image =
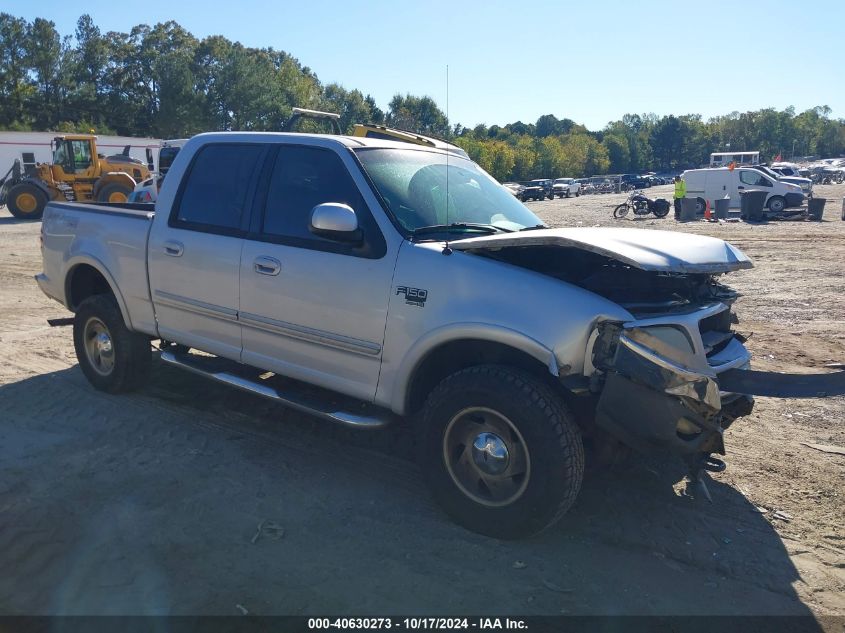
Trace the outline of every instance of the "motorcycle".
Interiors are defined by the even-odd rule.
[[[641,191],[633,191],[626,201],[615,208],[613,212],[614,218],[619,219],[626,217],[630,210],[636,215],[647,215],[652,212],[656,217],[661,218],[665,217],[669,213],[671,206],[668,200],[661,198],[653,200],[643,195]]]

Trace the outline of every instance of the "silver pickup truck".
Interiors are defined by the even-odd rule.
[[[74,312],[73,337],[80,368],[95,387],[114,394],[139,387],[150,372],[153,340],[161,361],[342,424],[371,429],[398,422],[416,426],[423,472],[435,498],[454,519],[471,530],[507,539],[536,533],[558,520],[574,502],[582,482],[585,443],[603,455],[622,447],[681,456],[694,476],[723,467],[723,429],[752,409],[752,399],[730,387],[729,375],[740,386],[751,356],[732,327],[735,292],[720,282],[721,274],[753,266],[745,255],[723,240],[688,234],[617,228],[550,229],[473,162],[454,153],[387,140],[323,135],[256,133],[210,133],[191,138],[177,157],[154,206],[49,203],[42,223],[43,272],[36,276],[42,291]]]

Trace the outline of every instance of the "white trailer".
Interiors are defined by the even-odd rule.
[[[0,135],[0,177],[10,169],[15,159],[19,159],[24,169],[37,163],[48,162],[52,161],[51,141],[63,133],[55,132],[16,132],[2,131]],[[161,139],[98,135],[97,140],[98,151],[107,156],[121,153],[126,145],[130,146],[130,156],[147,163],[147,148],[158,150]],[[158,160],[158,151],[153,151],[154,161]],[[150,169],[156,172],[158,165],[154,164]]]

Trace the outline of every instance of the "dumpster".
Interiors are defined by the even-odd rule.
[[[680,221],[683,222],[693,221],[697,219],[696,212],[697,203],[695,198],[683,198],[681,201],[681,206]]]
[[[741,218],[746,221],[755,222],[763,221],[763,210],[768,193],[766,190],[745,190],[740,192],[741,200]]]
[[[826,200],[823,198],[815,198],[815,197],[808,200],[808,211],[810,219],[816,221],[821,221]]]
[[[730,200],[729,196],[724,198],[715,200],[715,215],[717,219],[727,219],[729,210]]]

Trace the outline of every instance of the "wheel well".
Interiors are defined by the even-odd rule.
[[[71,271],[67,285],[67,295],[68,304],[71,310],[75,311],[82,301],[91,296],[101,294],[113,294],[112,290],[107,280],[97,269],[90,265],[86,264],[80,264]]]
[[[470,339],[453,341],[437,347],[426,356],[413,372],[406,397],[406,413],[412,414],[421,408],[427,396],[444,378],[467,367],[485,364],[496,364],[517,367],[534,375],[544,382],[555,384],[554,378],[550,373],[548,367],[531,355],[507,345],[491,341]]]

